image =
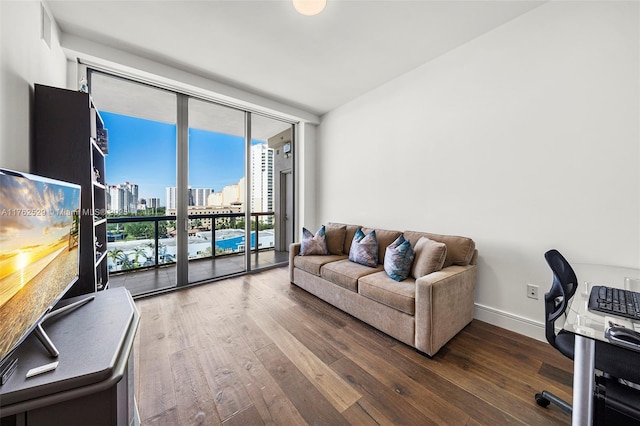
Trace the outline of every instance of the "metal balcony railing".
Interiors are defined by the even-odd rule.
[[[129,216],[127,217],[107,217],[108,233],[107,251],[109,258],[109,264],[110,272],[124,272],[143,269],[155,268],[175,262],[175,251],[171,253],[167,246],[175,246],[175,230],[168,233],[162,233],[160,222],[176,222],[176,216]],[[246,244],[244,229],[234,228],[236,222],[245,217],[245,213],[213,213],[211,214],[196,214],[188,215],[191,224],[211,220],[210,227],[199,227],[193,226],[189,231],[191,244],[197,238],[205,240],[200,245],[208,244],[208,249],[197,252],[194,256],[189,253],[189,260],[238,254],[242,253]],[[275,214],[271,212],[256,212],[251,214],[251,231],[250,252],[257,253],[262,250],[274,250],[272,244],[264,248],[260,248],[260,218],[271,216],[275,219]],[[154,223],[150,235],[144,234],[136,240],[124,239],[124,230],[119,230],[119,225],[130,223]],[[227,235],[217,241],[216,231]],[[266,224],[272,228],[265,228],[262,232],[269,232],[276,225]],[[110,225],[117,225],[115,232]],[[143,262],[139,261],[141,257],[145,258]]]

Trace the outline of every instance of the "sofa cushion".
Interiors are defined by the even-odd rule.
[[[344,241],[344,245],[342,249],[342,254],[348,254],[350,250],[352,240],[357,230],[362,227],[358,225],[352,225],[340,223],[328,222],[327,227],[331,226],[332,227],[337,226],[335,227],[344,226],[346,227],[346,229]]]
[[[396,281],[402,281],[410,275],[413,263],[415,253],[409,241],[405,240],[401,234],[397,239],[386,248],[384,261],[383,263],[385,271],[389,277]]]
[[[404,234],[405,238],[409,240],[414,247],[418,240],[423,236],[435,241],[445,243],[447,247],[447,255],[443,267],[447,267],[451,265],[467,266],[471,261],[475,250],[475,243],[471,238],[456,236],[435,234],[412,231],[405,231]]]
[[[386,247],[395,241],[402,233],[398,231],[379,229],[375,229],[378,242],[379,248],[378,262],[383,264],[385,255]],[[370,228],[363,228],[363,232],[366,234],[370,233],[374,229]]]
[[[409,278],[401,282],[395,281],[388,276],[385,271],[372,274],[360,278],[358,284],[358,292],[363,296],[413,316],[415,313],[415,288],[416,286],[414,278]]]
[[[320,276],[320,271],[322,266],[328,263],[346,259],[346,255],[309,255],[307,256],[295,256],[293,262],[295,267],[314,275]]]
[[[358,284],[358,279],[367,275],[381,271],[384,272],[381,265],[374,268],[368,267],[346,259],[325,264],[320,270],[320,276],[325,279],[335,284],[350,290],[357,292]]]
[[[375,230],[371,231],[366,236],[360,228],[354,236],[349,253],[349,260],[353,262],[361,264],[365,266],[374,267],[378,266],[378,243]]]
[[[417,241],[415,248],[415,258],[411,270],[411,275],[416,279],[434,272],[441,270],[444,264],[447,253],[447,246],[443,243],[435,241],[423,236]]]
[[[300,252],[300,256],[317,255],[327,255],[329,252],[327,247],[325,226],[323,224],[314,236],[310,231],[303,227],[302,232],[302,236]]]
[[[335,224],[329,223],[325,226],[327,247],[330,254],[337,255],[341,255],[345,254],[344,250],[344,246],[346,233],[346,225],[342,224]]]

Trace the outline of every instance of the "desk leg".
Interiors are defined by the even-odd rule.
[[[591,339],[575,334],[573,394],[572,426],[584,426],[593,424],[593,403],[594,381],[595,357],[595,341]]]

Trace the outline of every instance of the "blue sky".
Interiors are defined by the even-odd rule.
[[[165,207],[165,187],[176,186],[176,125],[168,124],[105,112],[101,112],[108,134],[109,153],[106,157],[106,182],[111,185],[127,182],[138,184],[140,198],[158,197],[161,201],[161,205]],[[244,174],[244,138],[190,128],[189,139],[189,186],[196,188],[211,188],[217,191],[222,190],[224,186],[237,183]]]

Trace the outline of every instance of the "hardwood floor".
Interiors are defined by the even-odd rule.
[[[419,425],[442,424],[452,425],[569,424],[571,418],[556,407],[542,408],[534,402],[534,393],[546,388],[571,403],[572,362],[545,343],[475,320],[433,357],[429,358],[320,300],[290,283],[287,268],[277,268],[257,274],[229,279],[151,298],[137,300],[141,321],[135,345],[135,380],[137,402],[142,425],[305,425]]]

